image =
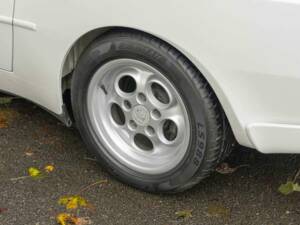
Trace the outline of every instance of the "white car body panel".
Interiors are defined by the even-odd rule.
[[[13,40],[13,31],[12,27],[13,15],[14,0],[0,0],[0,69],[6,70],[8,71],[12,71],[12,60]]]
[[[300,98],[300,29],[300,0],[191,0],[187,2],[179,0],[150,1],[132,0],[50,0],[15,0],[14,23],[14,45],[13,72],[0,70],[0,89],[12,93],[25,97],[57,114],[61,114],[63,104],[61,82],[64,62],[72,46],[81,36],[95,29],[109,27],[125,27],[140,30],[156,36],[176,47],[194,63],[206,78],[217,95],[226,113],[237,140],[242,145],[255,148],[264,153],[300,153],[300,106],[297,102]],[[11,0],[0,0],[1,6],[9,7]],[[5,64],[4,53],[0,52],[0,65]],[[5,31],[0,19],[0,34]],[[3,47],[3,37],[0,37],[0,47]],[[4,13],[0,10],[0,17]]]

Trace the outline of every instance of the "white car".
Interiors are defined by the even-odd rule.
[[[21,96],[49,110],[68,126],[76,124],[86,144],[104,166],[121,180],[135,187],[151,192],[180,192],[192,187],[212,172],[220,161],[228,155],[235,141],[244,146],[255,148],[264,153],[300,153],[300,0],[185,0],[148,0],[0,0],[0,90]]]

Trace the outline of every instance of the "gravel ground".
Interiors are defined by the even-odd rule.
[[[108,182],[100,185],[96,185],[83,192],[81,196],[88,200],[93,206],[87,209],[83,209],[78,212],[80,217],[89,217],[92,223],[97,225],[108,224],[138,224],[159,224],[163,225],[182,224],[236,224],[277,225],[300,224],[300,193],[296,193],[289,196],[282,196],[277,190],[280,184],[285,183],[288,178],[293,176],[300,166],[300,156],[290,155],[263,155],[253,150],[240,147],[235,150],[228,160],[231,166],[248,165],[239,169],[233,174],[223,175],[216,173],[190,191],[175,195],[155,195],[142,192],[127,186],[117,181],[101,168],[88,154],[85,146],[76,130],[67,128],[48,113],[26,101],[17,99],[7,106],[0,106],[0,128],[1,126],[1,116],[5,118],[0,129],[0,225],[43,225],[56,224],[56,216],[66,210],[56,202],[61,196],[73,195],[83,188],[100,180],[107,180]],[[42,179],[20,178],[27,175],[28,168],[33,166],[41,169],[48,164],[54,165],[55,171]],[[175,212],[183,210],[192,210],[192,217],[183,219],[176,217]],[[19,178],[15,180],[11,178]]]

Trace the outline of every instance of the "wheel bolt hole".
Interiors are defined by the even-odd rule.
[[[139,93],[137,96],[137,101],[138,99],[139,103],[143,103],[147,101],[147,97],[142,93]]]
[[[151,113],[151,115],[153,119],[157,120],[161,118],[161,114],[160,111],[159,111],[156,109],[154,109]]]
[[[146,134],[150,136],[153,136],[155,133],[155,129],[153,127],[149,126],[146,128]]]
[[[153,95],[160,103],[165,104],[169,104],[170,102],[170,98],[168,93],[165,89],[165,88],[161,86],[161,85],[157,83],[153,83],[151,86],[151,88]]]
[[[127,75],[125,76],[124,76],[120,79],[118,84],[120,89],[124,92],[127,93],[133,93],[136,89],[137,85],[135,79],[132,77],[128,75]]]
[[[134,143],[135,141],[136,146],[145,151],[149,151],[153,150],[153,145],[150,139],[144,135],[142,134],[136,134],[134,138]]]
[[[113,105],[112,103],[111,110],[111,115],[115,123],[121,126],[125,124],[125,115],[123,111],[119,105],[115,103]]]
[[[135,121],[131,120],[129,122],[129,128],[133,130],[137,129],[137,125],[138,126]]]
[[[165,138],[169,141],[174,141],[176,139],[178,132],[178,128],[176,124],[171,120],[166,120],[165,122],[164,120],[163,127],[163,134]]]
[[[123,104],[124,104],[124,108],[127,110],[130,110],[132,107],[131,103],[127,100],[125,100]]]

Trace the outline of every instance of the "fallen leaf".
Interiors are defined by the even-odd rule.
[[[73,224],[78,225],[76,224],[78,219],[78,218],[68,213],[60,213],[56,218],[57,222],[61,225],[66,225]]]
[[[1,109],[0,112],[0,129],[8,128],[9,127],[9,123],[13,121],[17,116],[18,114],[17,112],[11,109]]]
[[[294,192],[300,192],[300,185],[297,183],[291,182],[293,181],[289,181],[285,184],[283,184],[278,188],[280,189],[278,189],[280,193],[284,195],[288,195]]]
[[[230,209],[227,208],[220,204],[212,204],[208,206],[207,212],[209,216],[216,217],[223,217],[228,218],[230,215]]]
[[[183,211],[178,211],[174,214],[178,217],[176,218],[180,218],[184,219],[192,217],[192,210],[181,210]]]
[[[30,177],[34,178],[38,178],[42,176],[42,174],[40,170],[34,167],[30,167],[28,170],[29,174]]]
[[[56,218],[57,222],[58,223],[62,225],[67,225],[68,221],[67,221],[70,216],[70,214],[63,213],[59,214]]]
[[[32,149],[29,148],[25,150],[25,155],[29,157],[33,156],[34,155],[34,151],[33,153]]]
[[[297,182],[295,185],[294,183],[294,191],[299,192],[300,192],[300,186]]]
[[[216,169],[216,173],[217,172],[224,175],[229,174],[231,174],[235,172],[240,168],[242,167],[246,167],[250,165],[242,165],[235,167],[230,167],[228,163],[224,163],[220,164]]]
[[[65,209],[76,209],[80,207],[86,207],[88,206],[88,202],[82,197],[77,195],[75,196],[65,196],[60,198],[58,202],[58,204],[63,205],[67,208]]]
[[[0,208],[0,214],[7,211],[9,210],[6,208]]]
[[[44,168],[47,173],[50,173],[54,171],[55,167],[52,165],[48,165]]]
[[[30,167],[28,170],[28,176],[25,176],[14,178],[9,179],[12,181],[16,181],[28,178],[30,177],[36,179],[40,178],[44,178],[46,175],[46,174],[42,172],[42,171],[37,168],[33,167]],[[49,165],[48,166],[44,166],[46,167],[44,168],[47,173],[49,173],[53,172],[55,168],[53,167],[55,166]]]
[[[92,222],[90,218],[86,217],[81,217],[77,218],[77,219],[75,223],[75,225],[88,225],[92,224]]]
[[[8,119],[5,113],[4,113],[0,111],[0,129],[7,128],[8,128]]]

